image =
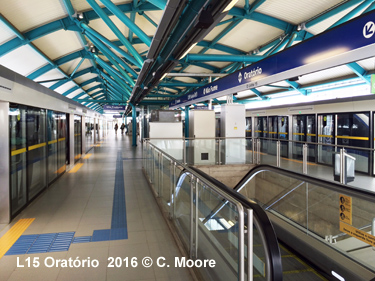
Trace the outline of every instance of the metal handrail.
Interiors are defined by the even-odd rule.
[[[355,189],[346,185],[317,178],[307,175],[295,172],[281,168],[272,166],[271,165],[261,164],[251,169],[232,190],[239,192],[244,185],[248,182],[257,174],[264,171],[269,171],[273,172],[309,183],[318,186],[325,188],[332,191],[344,193],[350,196],[374,203],[375,203],[375,193],[371,191],[359,189]]]
[[[280,249],[279,248],[277,238],[272,225],[266,213],[259,205],[243,196],[215,179],[196,169],[188,166],[180,162],[167,153],[164,152],[150,142],[147,143],[154,149],[161,152],[165,156],[175,163],[173,165],[180,165],[183,169],[179,177],[179,178],[187,173],[191,175],[206,186],[212,189],[226,200],[236,206],[239,213],[239,222],[241,217],[244,218],[244,209],[252,209],[254,216],[254,222],[259,232],[264,244],[267,245],[266,252],[266,258],[268,262],[266,263],[269,274],[269,280],[282,280],[282,269]],[[244,231],[244,227],[240,227],[240,231]],[[244,260],[239,262],[244,264]],[[146,142],[149,140],[143,140]],[[244,252],[244,249],[240,250]]]
[[[255,139],[263,140],[276,141],[292,143],[297,143],[311,145],[320,145],[333,147],[342,148],[347,148],[361,150],[375,152],[375,148],[368,148],[352,146],[344,145],[331,144],[316,142],[299,141],[286,139],[267,138],[263,137],[245,137],[241,138],[235,137],[226,137],[204,138],[194,138],[188,137],[190,138],[172,138],[164,139],[166,138],[161,138],[143,139],[146,140],[179,140],[183,141],[190,140],[217,140],[215,141],[230,139],[246,139],[257,140]]]

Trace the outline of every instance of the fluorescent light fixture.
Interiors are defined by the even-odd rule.
[[[186,56],[197,44],[198,43],[195,43],[190,46],[190,48],[178,59],[180,60]]]
[[[223,13],[229,11],[232,7],[233,9],[233,6],[239,1],[237,0],[232,0],[223,11]]]
[[[333,271],[331,271],[332,275],[337,278],[337,279],[341,281],[345,281],[345,279],[341,276],[335,272]]]

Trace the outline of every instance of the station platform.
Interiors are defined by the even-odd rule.
[[[175,268],[172,261],[181,255],[142,172],[142,147],[131,147],[131,136],[111,133],[106,139],[89,151],[84,158],[77,162],[74,168],[64,174],[8,225],[0,225],[0,280],[39,280],[159,280],[192,280],[188,268]],[[151,257],[154,264],[148,268],[142,265],[143,258]],[[156,259],[164,257],[159,264],[170,263],[170,268],[157,266]],[[74,264],[74,260],[81,260],[80,267],[78,261]]]

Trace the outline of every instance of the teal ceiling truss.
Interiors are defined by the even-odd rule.
[[[53,21],[23,33],[17,30],[4,16],[0,15],[0,21],[4,24],[15,34],[14,38],[0,45],[0,57],[5,55],[24,45],[28,45],[46,60],[46,64],[26,76],[39,83],[52,83],[49,87],[52,91],[65,86],[69,82],[74,84],[61,94],[67,96],[94,110],[102,112],[102,104],[125,104],[130,103],[140,105],[144,104],[167,105],[169,101],[206,84],[213,78],[193,76],[187,83],[172,76],[163,77],[167,72],[184,73],[191,66],[196,66],[209,73],[231,73],[292,46],[313,36],[308,30],[329,18],[345,11],[344,15],[328,28],[332,28],[345,22],[360,14],[375,9],[375,0],[348,0],[317,16],[303,23],[296,25],[257,11],[268,0],[244,1],[244,7],[235,6],[227,12],[225,20],[216,15],[223,11],[223,4],[231,1],[200,0],[180,1],[181,7],[176,9],[175,28],[167,26],[169,37],[160,43],[154,57],[150,59],[148,51],[138,51],[140,46],[146,46],[147,50],[151,49],[156,37],[148,35],[136,22],[136,16],[142,17],[153,27],[158,28],[159,23],[152,19],[149,12],[164,10],[167,4],[167,0],[133,0],[126,4],[116,5],[110,0],[86,0],[92,9],[84,12],[76,12],[70,0],[63,0],[63,5],[68,13],[67,17]],[[280,30],[280,35],[269,42],[264,43],[254,50],[245,51],[219,43],[223,38],[232,32],[244,21],[254,21]],[[83,48],[72,53],[66,54],[53,61],[34,45],[32,41],[60,30],[75,32],[79,37]],[[190,23],[198,17],[202,10],[209,11],[213,18],[213,24],[217,26],[226,26],[210,41],[198,36]],[[116,40],[111,40],[90,26],[90,21],[101,19],[116,36]],[[298,81],[286,80],[283,87],[274,86],[277,91],[299,91],[303,96],[309,93],[308,89],[300,85]],[[350,70],[365,83],[370,84],[369,72],[357,63],[353,62],[346,65]],[[182,57],[186,42],[190,42],[188,36],[195,36],[199,39],[196,45],[202,49],[197,53],[190,53]],[[58,71],[62,77],[44,81],[39,78],[52,70]],[[77,60],[72,72],[67,73],[62,70],[61,65]],[[129,30],[127,37],[116,25],[112,19],[120,20]],[[257,89],[251,89],[257,99],[268,100],[268,96]],[[96,75],[79,84],[77,78],[81,81],[86,74]],[[211,62],[226,62],[225,67],[217,67]],[[82,65],[87,60],[92,66],[82,69]],[[207,54],[212,50],[221,52],[221,54]],[[213,103],[222,103],[216,98]],[[245,102],[236,98],[235,102]],[[103,9],[99,4],[104,5]]]

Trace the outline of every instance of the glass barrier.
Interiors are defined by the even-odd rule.
[[[374,249],[375,243],[375,233],[371,232],[375,222],[375,194],[353,190],[344,186],[331,184],[336,188],[329,188],[329,184],[322,185],[303,179],[281,174],[276,171],[271,171],[267,168],[258,172],[254,171],[254,175],[246,181],[238,185],[237,190],[246,197],[254,200],[265,209],[302,230],[305,235],[314,237],[323,243],[373,271],[375,271],[375,253]]]
[[[280,251],[278,247],[277,240],[269,221],[263,210],[258,205],[253,205],[242,196],[223,185],[217,185],[195,171],[186,166],[152,144],[146,140],[143,151],[143,164],[145,174],[158,198],[158,202],[171,221],[191,261],[195,266],[204,280],[247,280],[247,274],[256,276],[262,280],[282,280]],[[199,265],[203,261],[214,263],[214,267]],[[246,142],[239,144],[245,148]],[[195,143],[189,141],[192,146]]]

